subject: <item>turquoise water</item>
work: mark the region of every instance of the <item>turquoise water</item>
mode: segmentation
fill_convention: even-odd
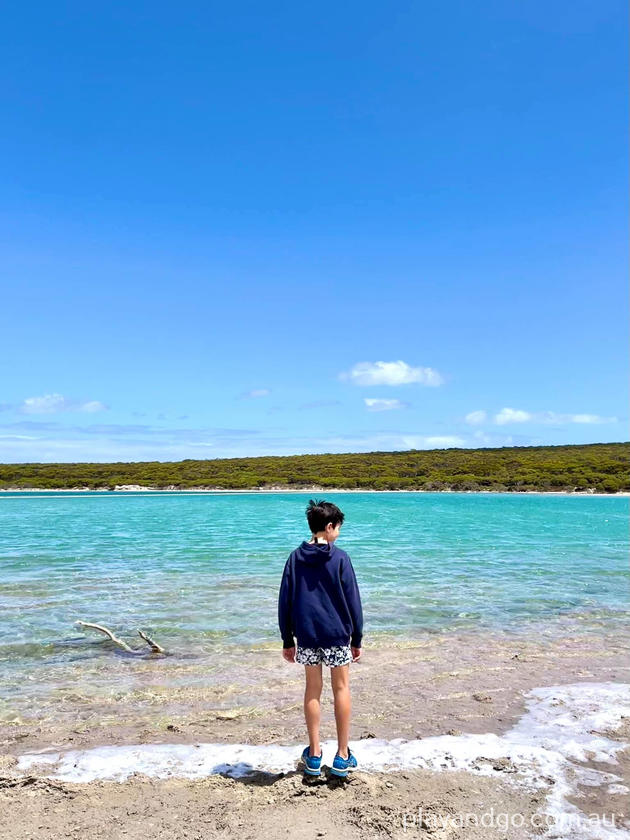
[[[279,581],[288,552],[307,535],[304,509],[310,494],[206,494],[19,493],[0,496],[0,661],[25,664],[54,655],[91,656],[81,644],[86,635],[72,624],[77,618],[105,624],[129,640],[138,625],[167,645],[182,643],[209,650],[214,646],[277,644],[276,607]],[[628,498],[616,497],[483,494],[330,493],[326,496],[341,506],[347,517],[338,542],[353,559],[364,602],[366,643],[385,634],[408,638],[434,632],[484,627],[501,632],[537,632],[550,626],[594,630],[630,617],[630,578],[628,566]]]

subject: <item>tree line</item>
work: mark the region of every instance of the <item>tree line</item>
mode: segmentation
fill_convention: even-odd
[[[537,491],[592,491],[610,493],[630,490],[629,458],[630,442],[577,445],[505,447],[499,448],[415,450],[406,451],[259,457],[200,460],[99,463],[29,463],[0,465],[0,488],[33,489],[112,489],[122,485],[140,485],[158,489],[268,489],[333,488],[383,490],[478,491],[482,490],[510,492]]]

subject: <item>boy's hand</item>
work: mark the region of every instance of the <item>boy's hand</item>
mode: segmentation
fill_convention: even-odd
[[[354,663],[360,659],[361,653],[361,648],[359,648],[351,646],[351,651]]]
[[[295,662],[295,656],[296,650],[295,646],[290,648],[283,648],[282,654],[284,659],[288,662],[293,663]]]

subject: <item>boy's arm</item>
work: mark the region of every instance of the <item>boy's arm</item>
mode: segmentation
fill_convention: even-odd
[[[283,649],[294,647],[293,628],[292,600],[291,559],[290,556],[285,565],[279,592],[278,607],[278,622],[283,644]]]
[[[361,599],[355,573],[350,559],[347,555],[341,565],[341,581],[343,590],[353,623],[353,629],[351,637],[351,645],[357,648],[361,648],[363,629],[363,616]]]

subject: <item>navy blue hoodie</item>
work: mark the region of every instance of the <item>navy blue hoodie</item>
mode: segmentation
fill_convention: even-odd
[[[361,647],[363,624],[361,599],[353,567],[348,555],[332,543],[318,544],[305,541],[289,555],[285,565],[279,593],[278,610],[278,620],[284,648],[295,646],[294,636],[300,647],[327,647],[350,644],[356,648]]]

